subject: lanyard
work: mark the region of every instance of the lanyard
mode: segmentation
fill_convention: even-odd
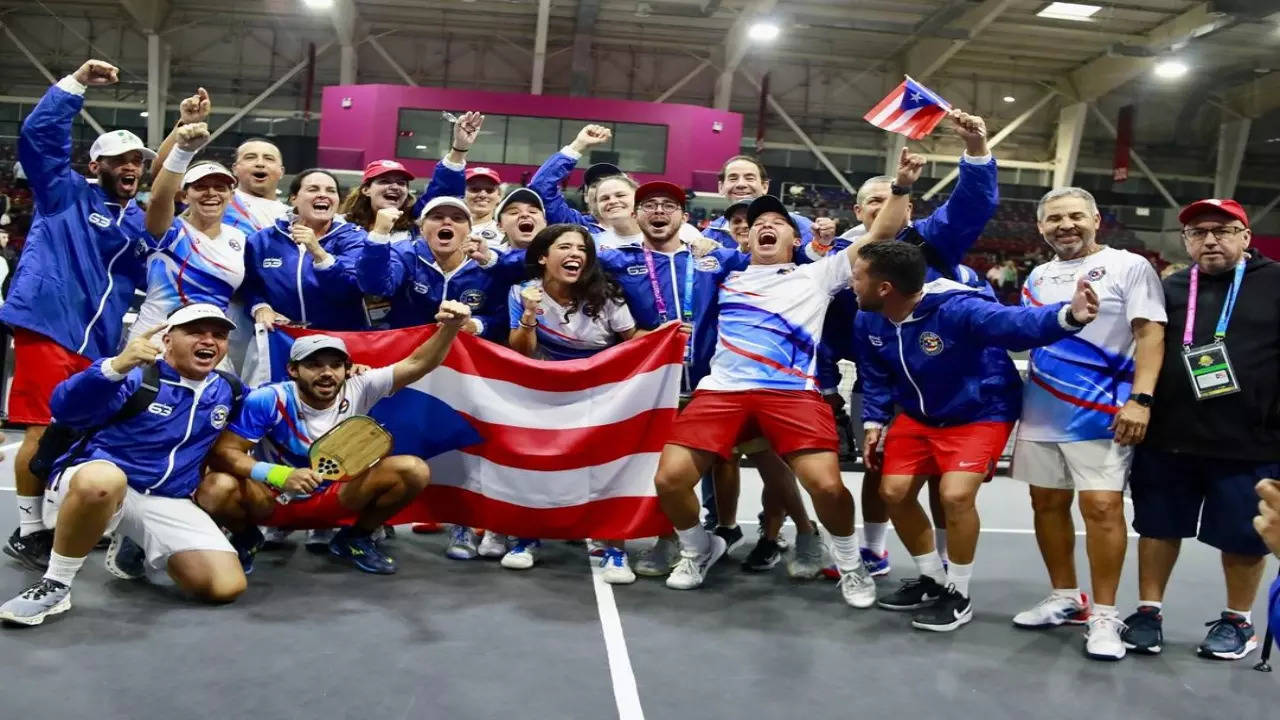
[[[1214,334],[1215,339],[1219,341],[1224,339],[1230,317],[1234,309],[1245,271],[1245,262],[1241,261],[1235,268],[1233,279],[1228,291]],[[1183,338],[1183,346],[1191,347],[1195,317],[1197,311],[1199,276],[1198,265],[1193,265],[1190,271],[1190,282],[1188,302]]]
[[[657,279],[655,265],[652,251],[647,247],[643,247],[644,258],[651,288],[655,301],[656,308],[659,314],[661,323],[665,323],[670,319],[665,301]],[[692,308],[693,302],[694,259],[690,251],[683,284],[683,301],[681,309],[682,318],[685,322],[692,320],[693,315]],[[673,268],[675,265],[675,254],[670,257]],[[673,295],[676,290],[673,286]]]

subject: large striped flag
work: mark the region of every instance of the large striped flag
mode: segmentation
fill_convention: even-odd
[[[412,454],[429,460],[432,480],[421,499],[392,519],[392,523],[431,521],[464,524],[522,537],[559,538],[631,538],[655,536],[671,530],[656,502],[654,479],[658,458],[677,411],[684,343],[674,325],[584,359],[556,362],[532,360],[496,344],[463,333],[454,343],[444,363],[422,379],[379,403],[371,412],[394,436],[396,454]],[[343,338],[356,362],[381,367],[404,357],[435,332],[435,325],[386,331],[325,333]],[[319,331],[285,329],[260,335],[268,346],[272,379],[287,379],[285,361],[294,338]]]
[[[876,127],[906,136],[910,139],[917,140],[929,134],[951,109],[951,105],[935,93],[908,76],[878,104],[865,115],[864,119]]]

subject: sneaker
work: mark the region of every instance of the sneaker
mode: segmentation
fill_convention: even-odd
[[[328,551],[331,556],[351,562],[359,570],[374,574],[394,574],[397,570],[394,559],[377,546],[370,533],[361,535],[351,528],[343,528],[332,536],[327,546]]]
[[[502,556],[500,563],[502,567],[515,570],[525,570],[533,567],[537,559],[537,552],[541,546],[540,540],[520,538],[516,540],[512,548]]]
[[[1082,593],[1078,596],[1066,596],[1056,593],[1052,593],[1031,608],[1015,615],[1012,621],[1015,626],[1024,629],[1041,629],[1069,625],[1083,625],[1090,619],[1091,611],[1087,594]]]
[[[679,590],[690,590],[699,587],[704,581],[709,568],[725,554],[727,545],[722,537],[713,534],[710,539],[711,543],[711,548],[708,554],[700,556],[692,551],[681,548],[679,560],[668,576],[666,582],[668,588]]]
[[[726,553],[730,552],[740,545],[744,539],[744,534],[740,526],[736,526],[732,528],[722,526],[718,526],[714,528],[713,533],[726,541]]]
[[[866,568],[859,562],[854,569],[849,571],[843,571],[838,586],[846,603],[852,607],[862,609],[869,608],[876,604],[876,595],[877,589],[873,578],[867,573]]]
[[[450,543],[445,552],[446,557],[457,560],[469,560],[478,556],[478,545],[476,533],[471,527],[463,525],[452,525],[450,531]]]
[[[1158,607],[1140,605],[1136,612],[1127,617],[1124,621],[1125,628],[1121,636],[1126,648],[1140,654],[1155,655],[1161,653],[1163,640],[1162,623],[1162,616]]]
[[[679,561],[679,551],[678,544],[673,540],[659,538],[652,547],[641,551],[634,565],[634,572],[640,576],[653,577],[667,577]]]
[[[762,536],[743,561],[741,565],[742,569],[747,572],[765,572],[770,570],[782,560],[783,554],[777,542]]]
[[[1206,658],[1228,660],[1237,660],[1246,656],[1258,647],[1258,643],[1253,625],[1236,613],[1223,611],[1219,619],[1205,624],[1210,628],[1203,643],[1197,647],[1197,655]]]
[[[507,553],[510,545],[510,540],[508,536],[490,531],[486,531],[478,546],[478,555],[485,558],[500,559]]]
[[[958,592],[953,585],[948,585],[936,602],[922,609],[913,617],[912,626],[917,629],[939,632],[952,632],[972,620],[973,614],[971,600]]]
[[[762,510],[757,516],[757,538],[762,540],[765,536],[765,529],[764,514]],[[781,553],[785,553],[790,547],[789,541],[781,533],[775,540]]]
[[[329,552],[329,546],[331,541],[335,536],[335,530],[331,529],[317,529],[308,531],[304,546],[307,552],[314,554],[324,554]]]
[[[922,575],[917,578],[902,581],[898,590],[877,600],[879,607],[887,610],[900,611],[915,610],[929,607],[936,603],[945,593],[944,588],[931,577]]]
[[[1126,626],[1117,615],[1105,614],[1106,615],[1092,614],[1087,621],[1087,627],[1084,638],[1084,650],[1086,657],[1097,660],[1116,661],[1123,659],[1126,654],[1126,648],[1121,638]]]
[[[287,540],[293,531],[280,528],[269,527],[259,528],[263,535],[263,540],[260,550],[267,551],[273,551],[282,549],[286,546]]]
[[[71,608],[70,587],[60,582],[42,577],[39,581],[29,587],[16,597],[0,605],[0,620],[21,625],[33,626],[42,624],[46,617],[63,613]]]
[[[610,547],[606,551],[599,564],[603,569],[602,578],[607,584],[630,584],[635,582],[637,576],[631,569],[626,551],[622,549]]]
[[[442,528],[439,523],[431,522],[426,523],[416,523],[411,526],[411,531],[416,534],[433,534],[441,532]]]
[[[861,559],[869,574],[873,577],[879,577],[888,575],[892,569],[889,560],[889,555],[887,549],[878,555],[866,547],[860,547],[860,553]]]
[[[50,530],[40,530],[24,536],[20,535],[20,530],[16,528],[3,549],[5,554],[16,560],[29,569],[42,572],[48,569],[49,557],[52,548],[54,532]]]
[[[588,539],[585,543],[589,557],[600,558],[604,557],[609,546],[603,541],[592,539]]]
[[[265,545],[265,535],[255,526],[251,526],[243,532],[232,534],[228,539],[236,552],[245,575],[251,574],[255,566],[255,556]]]
[[[145,577],[145,551],[130,538],[120,533],[112,535],[104,560],[106,568],[113,576],[125,580],[135,580]]]
[[[383,540],[384,542],[394,540],[396,537],[396,531],[395,526],[388,524],[382,526]]]
[[[819,575],[824,565],[824,549],[820,532],[815,530],[812,534],[799,533],[796,537],[794,553],[787,563],[787,574],[794,579],[812,579]]]

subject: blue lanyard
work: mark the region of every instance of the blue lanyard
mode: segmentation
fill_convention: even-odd
[[[1245,262],[1242,261],[1236,265],[1232,282],[1228,290],[1214,334],[1215,339],[1219,341],[1224,339],[1231,314],[1233,313],[1245,272]],[[1198,301],[1199,271],[1198,265],[1193,265],[1190,271],[1190,281],[1188,305],[1184,330],[1183,345],[1190,347]]]
[[[643,253],[653,295],[661,323],[667,322],[670,318],[665,301],[656,276],[656,270],[652,251],[647,247],[643,247]],[[695,262],[692,252],[688,250],[689,256],[684,275],[683,290],[683,300],[681,310],[682,319],[687,323],[693,319],[693,297]],[[674,253],[669,260],[674,266],[675,262]]]

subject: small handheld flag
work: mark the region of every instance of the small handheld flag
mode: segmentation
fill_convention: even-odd
[[[904,135],[913,140],[919,139],[929,134],[951,109],[951,105],[935,93],[908,76],[904,81],[866,114],[863,118],[873,125],[884,130]]]

